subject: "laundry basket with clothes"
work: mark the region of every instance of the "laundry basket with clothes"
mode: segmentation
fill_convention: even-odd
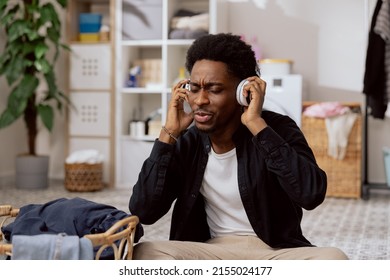
[[[142,226],[138,222],[138,217],[131,215],[112,206],[98,203],[80,198],[67,199],[61,198],[42,204],[29,204],[18,209],[15,219],[7,225],[3,225],[4,221],[0,224],[1,228],[1,237],[7,242],[0,245],[0,253],[12,249],[11,259],[118,259],[123,257],[125,245],[130,253],[125,258],[131,257],[133,242],[137,242],[143,234]],[[9,209],[8,213],[0,213],[5,216],[11,213],[13,209]]]

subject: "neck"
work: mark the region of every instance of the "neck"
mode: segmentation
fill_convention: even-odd
[[[227,152],[235,148],[235,144],[233,140],[233,135],[237,129],[239,124],[238,125],[232,126],[227,127],[224,131],[215,132],[209,135],[212,146],[214,152],[218,154],[222,154]]]

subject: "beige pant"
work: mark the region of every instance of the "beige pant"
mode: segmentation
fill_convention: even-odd
[[[201,260],[268,260],[274,259],[289,260],[302,260],[306,259],[329,260],[344,260],[349,258],[341,250],[331,247],[303,247],[283,249],[274,249],[265,244],[262,240],[255,236],[226,236],[211,239],[204,243],[196,242],[170,241],[165,241],[143,242],[137,244],[134,249],[133,259],[144,260],[169,259],[184,260],[192,260],[196,259]]]

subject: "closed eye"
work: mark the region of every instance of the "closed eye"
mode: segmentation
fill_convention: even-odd
[[[223,85],[219,83],[209,83],[202,87],[198,84],[194,83],[190,83],[190,91],[193,93],[198,93],[202,88],[209,93],[216,94],[217,94],[223,91],[224,89]]]

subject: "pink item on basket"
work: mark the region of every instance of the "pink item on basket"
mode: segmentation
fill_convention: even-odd
[[[347,106],[344,106],[338,102],[320,102],[322,103],[317,103],[306,108],[306,109],[303,113],[304,115],[309,117],[326,118],[344,114],[350,110]]]

